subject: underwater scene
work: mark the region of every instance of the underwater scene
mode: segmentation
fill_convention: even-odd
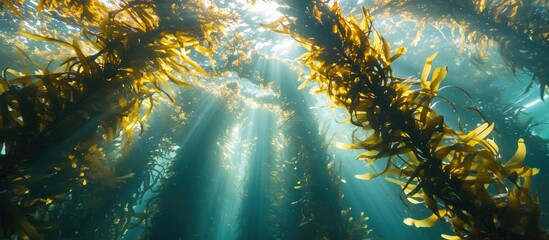
[[[0,239],[219,239],[504,239],[549,240],[549,103],[549,2],[545,0],[108,0],[0,0]]]

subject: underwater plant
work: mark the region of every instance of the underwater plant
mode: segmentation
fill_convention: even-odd
[[[504,164],[498,154],[498,147],[494,141],[486,138],[495,125],[485,123],[469,133],[458,131],[445,124],[444,117],[439,115],[430,107],[438,93],[439,85],[448,72],[446,67],[436,68],[428,80],[436,53],[428,58],[419,81],[395,77],[390,64],[406,51],[400,47],[393,54],[389,45],[371,25],[373,18],[367,9],[363,9],[364,18],[360,24],[352,18],[346,19],[339,10],[337,2],[330,7],[322,0],[302,1],[280,1],[280,10],[285,16],[273,23],[262,25],[273,31],[288,35],[300,42],[307,52],[298,59],[309,69],[308,81],[316,82],[320,93],[326,94],[337,106],[347,109],[351,123],[368,135],[364,140],[355,135],[353,144],[339,144],[340,147],[367,150],[357,157],[368,165],[378,161],[386,161],[386,168],[378,173],[368,173],[355,176],[360,179],[371,179],[382,175],[394,177],[386,179],[402,186],[406,198],[413,203],[422,203],[433,212],[432,216],[424,220],[406,219],[404,223],[418,227],[432,226],[438,219],[448,222],[457,236],[466,239],[543,239],[538,223],[540,211],[538,201],[530,196],[531,177],[539,171],[521,165],[526,151],[524,141],[519,139],[516,154]]]
[[[540,96],[542,100],[545,93],[545,86],[549,84],[547,67],[549,63],[547,56],[549,52],[549,12],[547,4],[540,1],[506,0],[500,1],[485,0],[449,1],[431,0],[427,1],[405,0],[375,0],[376,6],[373,10],[374,14],[394,15],[398,13],[406,19],[414,19],[422,24],[415,42],[417,42],[426,23],[440,23],[454,27],[458,27],[461,35],[460,54],[466,42],[473,43],[477,47],[474,61],[484,62],[489,57],[486,53],[492,43],[496,46],[499,53],[507,65],[511,68],[514,73],[518,70],[525,70],[533,74],[532,79],[540,84]],[[531,87],[532,82],[527,90]]]
[[[293,187],[297,197],[291,204],[296,206],[301,217],[294,238],[301,239],[320,239],[324,238],[331,239],[367,239],[371,231],[365,223],[368,218],[362,213],[356,217],[351,214],[351,209],[344,207],[342,183],[340,172],[332,158],[329,154],[324,143],[324,136],[318,133],[318,126],[312,114],[304,104],[306,93],[298,90],[298,74],[283,63],[273,60],[273,71],[279,71],[281,80],[270,80],[280,92],[280,96],[285,103],[283,109],[293,112],[288,121],[285,131],[293,134],[288,134],[288,141],[294,143],[288,147],[292,157],[292,166],[296,169],[297,179]],[[265,77],[272,75],[266,70]]]
[[[22,73],[10,69],[4,70],[0,84],[0,122],[2,134],[1,143],[2,147],[0,180],[2,192],[0,197],[3,211],[0,223],[2,238],[14,234],[40,240],[40,234],[33,225],[40,225],[54,236],[60,232],[57,225],[49,223],[48,209],[74,197],[72,189],[85,188],[92,192],[107,187],[116,187],[119,182],[133,176],[133,172],[117,172],[109,166],[101,142],[106,143],[120,137],[124,139],[121,148],[123,156],[127,151],[135,128],[144,128],[143,122],[150,114],[159,96],[171,97],[171,83],[183,86],[190,86],[189,82],[180,79],[178,75],[184,78],[207,74],[189,55],[192,50],[208,56],[215,47],[215,38],[223,32],[223,16],[212,6],[207,7],[200,2],[182,2],[169,8],[164,5],[160,9],[155,1],[133,1],[110,12],[100,26],[84,29],[82,35],[85,41],[74,39],[71,43],[51,37],[22,32],[21,34],[31,39],[56,43],[75,53],[74,57],[65,60],[58,68],[51,70],[51,63],[45,66],[27,59],[41,71],[33,74],[27,71]],[[77,207],[78,201],[71,205]]]

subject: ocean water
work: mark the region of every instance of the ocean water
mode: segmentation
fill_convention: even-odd
[[[281,18],[300,19],[312,13],[289,11],[309,1],[216,0],[212,1],[112,1],[20,2],[6,0],[1,4],[0,68],[4,70],[0,80],[0,137],[0,239],[442,239],[459,234],[465,239],[506,239],[532,239],[532,235],[525,234],[520,226],[536,224],[543,230],[549,226],[548,162],[549,136],[545,85],[549,84],[548,38],[549,8],[547,1],[441,1],[435,0],[423,1],[338,1],[343,21],[363,20],[363,7],[371,10],[374,27],[394,50],[404,46],[407,52],[390,64],[391,71],[405,83],[415,81],[418,90],[426,59],[438,52],[432,66],[447,66],[448,72],[429,108],[443,119],[447,127],[467,134],[486,122],[495,124],[494,130],[485,136],[500,148],[494,155],[498,166],[524,155],[524,166],[540,170],[532,179],[529,193],[540,213],[527,207],[532,203],[521,198],[518,208],[512,208],[514,191],[528,184],[526,179],[512,180],[527,170],[489,177],[496,187],[478,183],[476,187],[489,189],[488,199],[507,213],[487,208],[487,215],[467,211],[475,207],[449,204],[438,195],[434,206],[441,211],[450,205],[453,211],[473,217],[480,226],[496,226],[499,232],[474,235],[472,224],[458,231],[450,224],[452,217],[444,214],[429,227],[410,226],[410,219],[424,219],[434,214],[423,198],[408,199],[396,179],[406,182],[411,173],[379,176],[371,180],[358,179],[357,175],[383,172],[386,167],[405,169],[409,155],[403,153],[392,156],[390,165],[386,156],[370,163],[356,158],[366,149],[351,149],[346,145],[368,137],[373,131],[350,122],[347,109],[333,105],[333,100],[312,81],[304,86],[306,78],[331,71],[319,67],[316,72],[302,65],[304,55],[310,51],[301,44],[305,36],[328,36],[337,32],[318,33],[314,25],[299,25],[287,36],[268,29],[271,23],[287,25]],[[540,218],[535,223],[524,223],[530,211]],[[473,169],[466,180],[473,181],[482,174]],[[334,6],[334,1],[310,1],[321,6]],[[523,139],[527,152],[517,151],[519,138]],[[328,7],[312,18],[320,19],[328,14]],[[481,149],[490,144],[480,141],[474,147]],[[503,227],[497,216],[511,224]],[[419,143],[421,139],[412,139],[410,144]],[[420,193],[432,188],[424,185]],[[329,58],[315,60],[320,64]]]

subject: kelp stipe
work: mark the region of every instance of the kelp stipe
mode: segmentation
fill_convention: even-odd
[[[295,169],[294,173],[297,181],[292,183],[293,193],[297,198],[293,199],[292,205],[298,212],[298,221],[293,238],[302,239],[367,239],[370,232],[366,223],[367,217],[362,213],[358,216],[352,216],[350,208],[345,208],[343,198],[342,179],[338,168],[328,153],[324,137],[318,133],[318,126],[314,117],[304,103],[306,93],[298,91],[297,74],[289,67],[277,61],[272,61],[274,65],[279,64],[284,67],[277,68],[282,78],[272,82],[273,86],[279,88],[281,97],[285,104],[283,108],[292,113],[284,129],[288,134],[288,142],[292,143],[287,149],[292,157],[291,166]],[[265,71],[265,77],[275,75]]]
[[[373,19],[368,10],[364,8],[364,20],[359,24],[353,19],[345,20],[336,3],[330,8],[322,1],[307,1],[281,1],[281,10],[286,16],[272,24],[263,25],[274,31],[289,35],[299,41],[308,51],[299,60],[310,69],[308,80],[316,82],[320,92],[327,94],[336,105],[347,109],[352,123],[371,134],[365,139],[354,139],[354,144],[339,144],[346,148],[354,148],[368,150],[357,157],[370,164],[376,161],[387,161],[386,168],[380,173],[357,175],[361,179],[369,179],[382,175],[394,175],[387,180],[401,185],[406,196],[412,202],[423,203],[433,212],[433,216],[425,220],[406,219],[405,223],[417,226],[431,226],[435,220],[440,218],[450,223],[454,232],[461,238],[470,239],[543,239],[538,224],[540,211],[538,202],[529,195],[531,178],[538,170],[522,166],[526,145],[519,139],[517,153],[504,164],[499,160],[497,145],[487,137],[494,126],[486,123],[467,134],[454,130],[445,124],[443,116],[439,116],[430,107],[439,87],[447,72],[447,68],[435,68],[430,79],[431,65],[435,55],[428,58],[419,81],[403,80],[394,76],[389,64],[405,51],[398,48],[393,56],[390,46],[371,25]]]
[[[26,33],[21,34],[36,40],[55,42],[76,54],[53,71],[50,65],[40,67],[41,71],[35,74],[18,72],[11,70],[4,71],[3,78],[0,82],[0,118],[3,151],[1,164],[2,204],[6,210],[2,212],[1,234],[17,234],[23,237],[40,238],[32,224],[42,223],[49,232],[48,238],[55,238],[59,233],[73,236],[71,232],[63,232],[63,227],[50,224],[48,219],[54,219],[63,215],[48,216],[54,211],[71,212],[70,206],[78,208],[78,204],[62,205],[63,201],[75,197],[74,189],[80,189],[84,195],[94,196],[94,192],[116,187],[122,182],[134,175],[129,169],[119,173],[108,166],[102,144],[112,141],[123,133],[122,153],[127,151],[135,128],[139,125],[143,129],[143,122],[150,114],[159,95],[171,97],[171,83],[187,87],[191,84],[174,76],[175,72],[185,78],[191,75],[204,75],[205,71],[187,55],[191,49],[206,55],[215,48],[214,37],[223,31],[223,17],[214,20],[214,8],[207,8],[199,2],[181,3],[180,7],[186,7],[184,11],[163,7],[163,16],[157,15],[155,1],[131,2],[119,9],[111,11],[101,25],[83,31],[84,41],[74,40],[70,42],[58,40],[52,37]],[[167,20],[166,11],[174,11]],[[96,202],[89,202],[91,207]]]

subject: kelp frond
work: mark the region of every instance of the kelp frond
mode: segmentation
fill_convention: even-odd
[[[470,0],[466,1],[454,0],[449,1],[435,0],[424,1],[412,0],[376,0],[376,14],[392,14],[399,13],[406,19],[412,19],[424,25],[429,22],[434,25],[443,24],[454,28],[458,27],[461,37],[459,52],[461,53],[466,43],[473,45],[476,50],[472,59],[473,63],[482,63],[488,59],[487,52],[491,46],[495,46],[505,62],[514,73],[518,70],[525,70],[533,74],[533,79],[540,84],[540,93],[542,100],[545,93],[545,88],[549,83],[549,74],[547,69],[548,61],[546,57],[549,53],[549,13],[547,3],[542,1],[507,0],[500,1],[486,0]],[[417,41],[421,33],[421,29],[418,35]]]
[[[120,9],[109,13],[101,26],[96,26],[100,31],[83,30],[84,41],[76,39],[68,41],[27,33],[21,33],[34,40],[53,42],[74,53],[73,57],[65,60],[58,68],[52,69],[49,63],[36,74],[22,73],[10,70],[3,74],[0,85],[0,124],[2,153],[0,162],[1,174],[2,205],[10,205],[9,209],[24,212],[23,217],[37,211],[38,205],[60,204],[63,197],[59,197],[70,190],[92,185],[114,187],[134,175],[130,172],[118,173],[106,165],[106,157],[99,143],[112,141],[122,133],[125,140],[121,151],[126,152],[135,129],[143,129],[143,121],[148,118],[159,96],[166,96],[172,101],[172,84],[189,87],[192,83],[186,79],[191,76],[201,76],[207,73],[192,57],[196,52],[208,56],[215,47],[215,36],[223,33],[223,15],[214,15],[216,9],[206,7],[199,0],[179,6],[184,10],[171,9],[170,19],[160,15],[156,2],[129,2]],[[2,236],[7,236],[14,231],[20,235],[35,238],[33,228],[24,217],[16,219],[9,217],[20,216],[13,212],[1,217]],[[36,222],[43,221],[46,215],[34,214]]]
[[[274,31],[288,35],[299,41],[308,51],[300,59],[302,64],[310,69],[308,81],[317,83],[321,92],[327,94],[336,105],[347,109],[351,122],[370,133],[366,139],[358,140],[348,147],[367,150],[360,157],[368,162],[386,158],[388,162],[387,166],[380,174],[357,177],[367,179],[381,175],[392,176],[391,181],[401,185],[407,198],[424,204],[436,216],[425,220],[406,220],[405,223],[420,226],[430,226],[434,219],[441,218],[450,223],[454,231],[459,237],[467,239],[541,239],[538,221],[540,211],[538,201],[532,198],[529,193],[531,178],[538,170],[525,167],[522,163],[526,145],[519,139],[517,154],[505,164],[499,157],[497,143],[487,138],[494,126],[486,122],[470,133],[457,131],[445,124],[444,118],[430,108],[441,82],[447,73],[447,67],[431,69],[434,54],[427,61],[419,82],[407,81],[394,76],[390,63],[405,51],[401,48],[393,53],[389,45],[372,26],[373,18],[367,9],[363,9],[364,17],[361,23],[351,18],[347,19],[342,15],[337,4],[329,7],[321,0],[307,1],[284,1],[281,10],[286,16],[272,24],[264,26]]]

